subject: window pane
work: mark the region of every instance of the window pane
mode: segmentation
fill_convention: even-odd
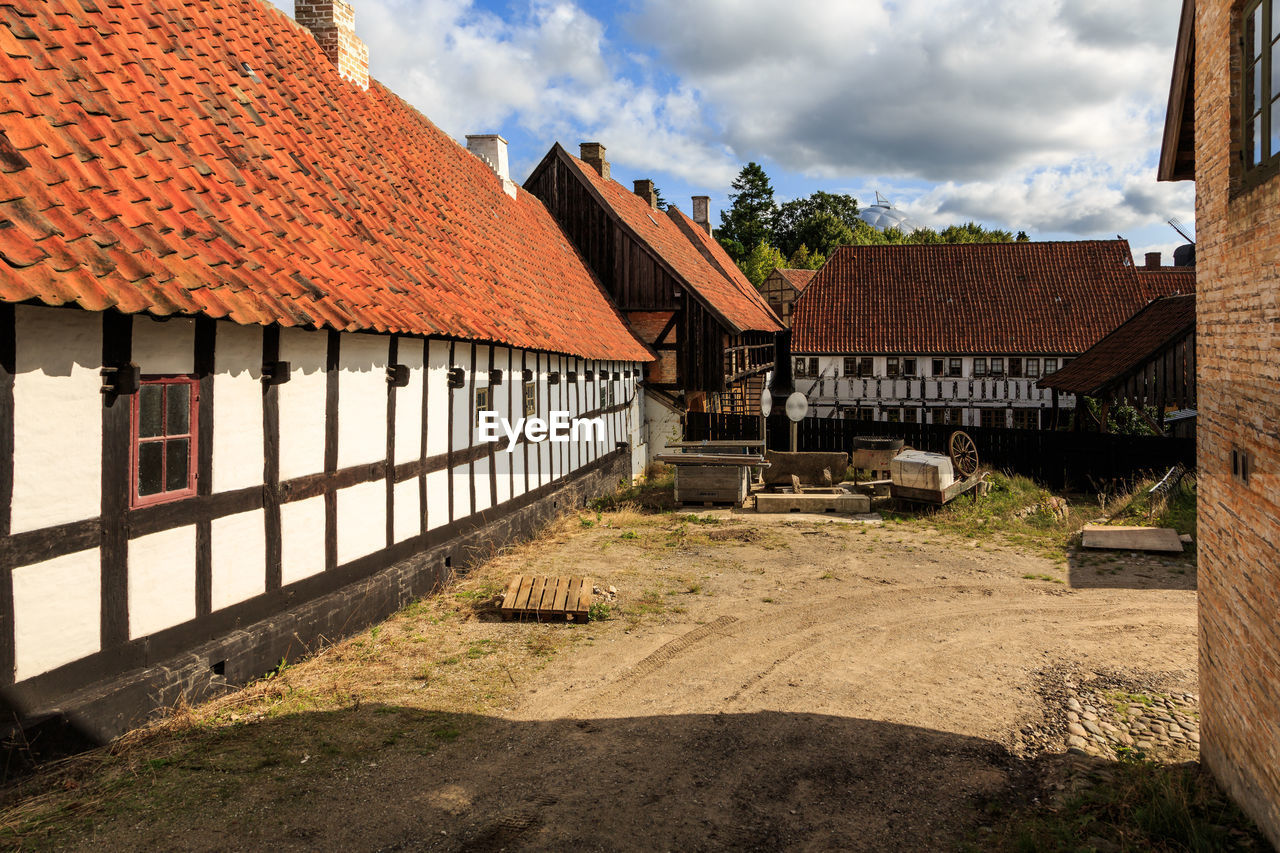
[[[1251,74],[1251,94],[1249,100],[1251,105],[1250,112],[1255,113],[1260,110],[1263,102],[1262,93],[1263,93],[1262,62],[1257,62],[1253,67]]]
[[[189,433],[190,396],[190,386],[185,384],[172,384],[167,386],[166,401],[166,412],[165,435],[179,435]]]
[[[1251,60],[1261,55],[1262,35],[1263,30],[1262,21],[1263,4],[1259,3],[1251,15],[1247,25],[1248,34],[1245,41],[1252,46],[1249,58]]]
[[[162,491],[163,477],[163,462],[164,442],[146,442],[140,444],[138,450],[138,496],[144,496],[156,494]]]
[[[1271,138],[1268,156],[1273,156],[1280,152],[1280,96],[1271,104]]]
[[[139,417],[138,434],[142,437],[150,437],[163,435],[163,406],[164,386],[157,384],[143,384],[139,390]]]
[[[1250,121],[1248,131],[1251,142],[1250,149],[1252,157],[1251,164],[1256,165],[1262,162],[1263,158],[1263,142],[1261,128],[1261,121],[1260,116]]]
[[[166,454],[165,491],[172,491],[186,489],[188,485],[189,443],[187,439],[179,439],[164,443]]]

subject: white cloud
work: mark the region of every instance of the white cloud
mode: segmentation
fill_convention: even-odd
[[[750,159],[767,161],[770,169],[822,182],[891,190],[916,221],[931,225],[972,219],[1040,232],[1106,235],[1163,222],[1170,214],[1192,220],[1190,188],[1154,183],[1154,157],[1160,140],[1177,16],[1177,0],[701,0],[634,0],[624,21],[632,43],[618,43],[609,26],[572,0],[532,0],[508,5],[502,17],[482,9],[472,0],[360,0],[357,29],[371,47],[372,73],[454,136],[518,126],[539,140],[599,139],[630,173],[671,176],[716,193]],[[512,152],[522,164],[531,152]]]

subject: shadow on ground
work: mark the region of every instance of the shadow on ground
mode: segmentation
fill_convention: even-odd
[[[201,850],[223,849],[424,850],[475,851],[554,848],[623,850],[938,849],[980,832],[984,803],[1035,797],[1046,759],[1022,761],[991,741],[905,725],[824,715],[768,712],[533,722],[368,705],[341,711],[303,713],[228,726],[167,732],[120,751],[39,775],[6,792],[3,840],[34,846]]]
[[[1102,588],[1195,590],[1197,582],[1194,546],[1189,546],[1183,555],[1165,555],[1123,551],[1088,551],[1081,549],[1071,549],[1067,554],[1070,584],[1074,588]]]

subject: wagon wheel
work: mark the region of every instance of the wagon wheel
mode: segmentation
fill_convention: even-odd
[[[948,444],[949,455],[957,472],[961,477],[966,478],[973,476],[977,471],[979,466],[978,454],[973,440],[964,431],[956,431],[951,434]]]

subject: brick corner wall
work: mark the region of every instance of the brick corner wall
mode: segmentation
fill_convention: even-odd
[[[1280,848],[1280,265],[1280,175],[1249,189],[1241,189],[1240,133],[1238,117],[1240,4],[1231,0],[1203,0],[1197,3],[1196,34],[1197,343],[1199,412],[1198,437],[1199,499],[1199,632],[1202,759],[1223,785]],[[1247,485],[1232,477],[1232,450],[1249,453],[1252,469]]]

